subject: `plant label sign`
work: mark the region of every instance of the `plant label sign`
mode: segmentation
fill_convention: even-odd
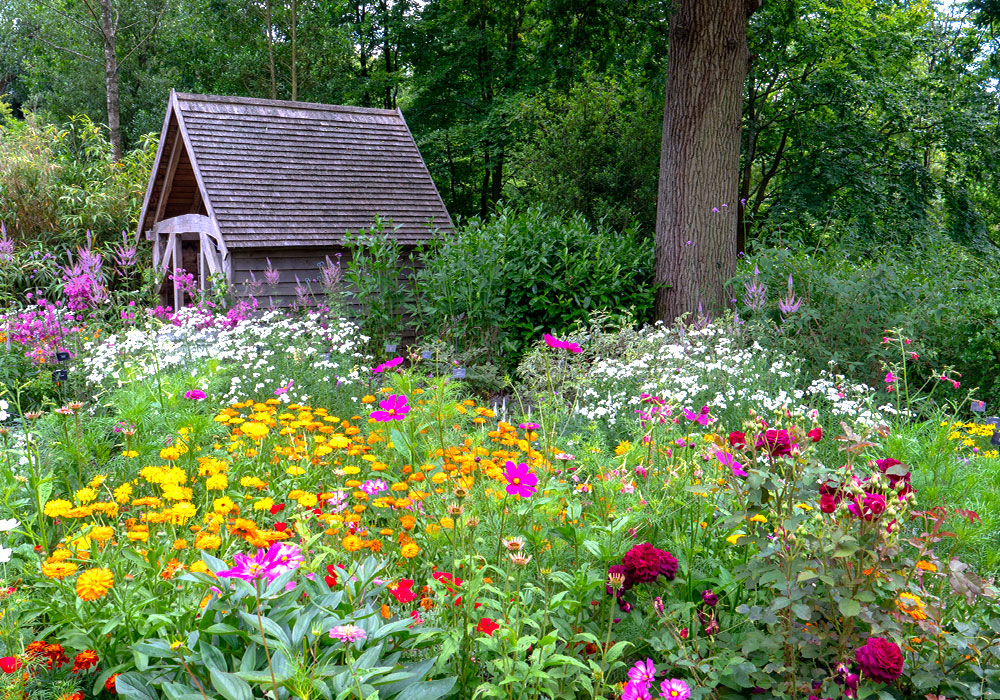
[[[424,360],[428,360],[432,359],[432,355],[431,351],[427,350],[426,350],[421,353],[421,358]]]
[[[65,368],[61,370],[57,370],[52,372],[53,381],[59,382],[68,380],[68,372]]]
[[[56,351],[56,358],[57,362],[61,363],[68,362],[70,358],[70,353],[65,351]]]
[[[972,400],[970,407],[972,412],[977,413],[984,413],[986,404],[985,405],[985,401],[978,401]]]
[[[452,377],[456,379],[466,379],[466,368],[454,368],[452,372]]]
[[[393,343],[385,343],[385,353],[395,353],[397,350],[397,344]]]

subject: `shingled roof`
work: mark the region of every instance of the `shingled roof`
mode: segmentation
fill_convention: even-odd
[[[208,215],[214,219],[228,248],[342,245],[344,234],[371,226],[376,215],[391,220],[403,245],[430,239],[429,221],[436,228],[452,228],[452,222],[400,111],[245,98],[185,94],[172,92],[157,155],[139,222],[140,233],[153,227],[166,181],[170,177],[169,152],[176,138],[183,138],[185,162],[189,161]]]

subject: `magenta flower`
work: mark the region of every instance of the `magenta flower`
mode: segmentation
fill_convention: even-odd
[[[218,578],[239,578],[246,581],[254,581],[268,575],[269,567],[274,564],[267,559],[267,552],[261,548],[253,557],[246,554],[239,553],[235,555],[233,569],[217,572]]]
[[[696,422],[700,425],[705,426],[712,422],[709,413],[710,409],[706,404],[697,415],[694,412],[687,409],[683,409],[684,417],[691,421]]]
[[[717,459],[722,465],[730,467],[733,475],[737,477],[745,477],[749,474],[744,470],[743,465],[737,462],[731,453],[722,451],[716,451],[715,455]]]
[[[629,681],[623,689],[622,696],[622,700],[653,700],[649,692],[649,686],[634,682],[635,681]]]
[[[305,560],[300,548],[286,543],[274,543],[268,549],[264,558],[268,568],[266,574],[268,580],[272,581],[287,572],[298,568]]]
[[[375,367],[372,371],[375,373],[381,373],[387,370],[395,367],[399,365],[403,362],[404,357],[396,357],[392,359]]]
[[[352,643],[366,638],[366,632],[362,629],[352,624],[334,626],[329,632],[329,636],[340,640],[345,643]]]
[[[671,700],[688,700],[692,694],[689,686],[685,681],[678,679],[667,679],[661,683],[660,688],[661,698],[665,698]]]
[[[393,420],[403,420],[405,416],[412,408],[408,405],[408,398],[404,395],[391,395],[379,403],[381,410],[377,410],[370,413],[370,417],[379,422],[385,422]]]
[[[647,658],[644,662],[638,662],[628,671],[627,676],[631,681],[648,687],[654,681],[656,673],[655,667],[651,659]]]
[[[549,334],[545,334],[544,337],[546,344],[550,347],[558,349],[565,349],[573,353],[581,353],[582,349],[578,344],[567,341],[560,340]]]
[[[895,382],[896,378],[890,370],[885,377],[885,381],[887,384],[891,384]]]
[[[527,464],[523,463],[516,464],[511,461],[507,461],[505,465],[506,469],[504,476],[508,483],[506,487],[506,492],[511,495],[523,498],[529,497],[537,491],[536,487],[538,482],[538,478],[535,474],[531,473]]]
[[[279,396],[287,393],[291,388],[293,386],[294,380],[289,380],[288,384],[280,387],[274,391],[274,395]]]
[[[189,391],[184,395],[186,399],[193,400],[202,400],[206,398],[206,393],[201,390],[195,389]]]

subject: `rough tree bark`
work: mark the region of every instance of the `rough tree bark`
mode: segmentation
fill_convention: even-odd
[[[106,99],[108,123],[114,160],[118,163],[122,158],[122,140],[120,123],[118,66],[116,48],[117,20],[111,4],[111,0],[101,0],[100,4],[101,12],[101,28],[103,36],[105,78],[106,82]]]
[[[760,0],[679,0],[670,21],[666,94],[657,211],[655,279],[661,286],[657,294],[656,315],[669,323],[685,312],[712,312],[723,308],[727,300],[724,284],[735,272],[742,95],[749,61],[746,39],[747,19],[760,5]]]

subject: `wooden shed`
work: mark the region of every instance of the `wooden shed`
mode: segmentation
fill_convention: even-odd
[[[344,252],[344,235],[371,227],[376,216],[390,221],[405,253],[433,236],[433,229],[451,229],[451,220],[400,111],[233,97],[184,94],[171,91],[156,157],[140,215],[137,231],[153,243],[153,262],[163,303],[179,309],[187,300],[169,277],[177,268],[193,275],[199,288],[206,289],[213,274],[222,275],[237,296],[246,295],[251,273],[260,281],[269,263],[282,274],[278,285],[264,293],[277,305],[289,305],[295,298],[295,279],[316,281],[325,258]]]

